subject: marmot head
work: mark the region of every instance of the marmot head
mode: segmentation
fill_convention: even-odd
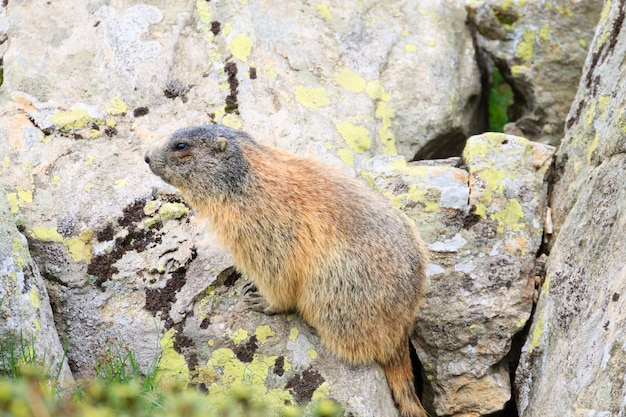
[[[166,182],[178,188],[185,195],[200,199],[217,198],[235,194],[245,186],[249,178],[249,168],[242,150],[242,144],[247,143],[254,144],[253,140],[245,133],[220,125],[206,125],[180,129],[176,131],[161,145],[146,153],[145,160],[152,172],[160,177]]]

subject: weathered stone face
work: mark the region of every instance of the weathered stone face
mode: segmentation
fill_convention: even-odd
[[[626,367],[625,332],[626,302],[623,292],[626,281],[626,246],[624,238],[626,227],[626,188],[624,178],[626,174],[626,94],[623,60],[626,53],[626,33],[622,30],[626,7],[623,1],[606,2],[584,70],[579,90],[567,119],[567,131],[556,159],[557,179],[551,199],[557,236],[553,243],[546,274],[529,337],[524,348],[516,379],[520,416],[566,415],[579,416],[585,415],[622,416],[625,408],[626,389],[624,381]]]
[[[57,385],[63,389],[73,384],[74,380],[68,366],[63,347],[58,337],[46,287],[37,267],[30,255],[26,238],[18,231],[4,190],[0,187],[0,349],[3,365],[8,365],[5,361],[14,355],[19,359],[22,354],[36,356],[38,364],[49,370],[52,376],[58,376]],[[4,373],[10,370],[0,369]]]
[[[7,32],[8,42],[0,43],[4,72],[0,122],[0,184],[5,187],[12,214],[23,224],[34,258],[44,275],[61,337],[68,340],[68,361],[75,374],[88,375],[107,347],[122,341],[146,370],[157,358],[159,378],[177,378],[203,385],[216,397],[242,381],[278,404],[332,395],[357,416],[396,416],[383,374],[377,366],[347,367],[328,354],[311,328],[296,316],[265,316],[245,311],[240,296],[245,280],[232,273],[232,259],[215,246],[206,224],[187,208],[179,195],[150,172],[143,160],[144,150],[179,127],[216,122],[243,129],[260,141],[353,170],[415,219],[432,254],[429,294],[420,313],[413,338],[425,367],[428,407],[442,415],[486,415],[500,410],[511,394],[506,359],[513,335],[522,328],[530,313],[534,273],[534,256],[541,242],[546,191],[544,179],[552,151],[514,136],[482,135],[471,139],[458,166],[434,163],[427,167],[406,162],[414,157],[460,156],[466,137],[481,127],[479,71],[462,1],[362,2],[350,7],[342,3],[177,1],[155,5],[116,1],[11,2],[0,10],[0,30]]]
[[[466,167],[408,165],[401,159],[386,163],[378,157],[368,161],[366,179],[415,219],[432,255],[429,270],[429,290],[417,318],[414,339],[420,353],[426,377],[434,391],[434,411],[439,415],[490,414],[502,409],[511,396],[506,356],[510,349],[513,336],[522,330],[531,313],[535,271],[535,256],[541,244],[547,193],[545,181],[554,148],[530,142],[518,137],[491,133],[469,138],[463,157]]]
[[[466,137],[481,127],[479,114],[480,78],[470,34],[466,26],[462,0],[451,2],[420,2],[416,4],[365,2],[352,8],[339,4],[300,5],[296,2],[231,4],[186,1],[162,9],[147,5],[100,6],[96,3],[43,3],[40,12],[52,17],[46,20],[47,37],[24,36],[26,27],[36,27],[42,16],[17,4],[8,8],[7,22],[20,21],[20,26],[12,26],[14,47],[9,49],[4,60],[20,64],[5,66],[5,92],[24,91],[47,106],[35,116],[38,128],[76,133],[74,128],[112,123],[104,110],[112,99],[119,97],[130,109],[145,108],[150,112],[137,121],[136,132],[168,133],[181,126],[218,122],[234,127],[251,127],[261,139],[301,153],[331,154],[357,169],[363,159],[376,154],[402,154],[410,159],[427,143],[446,140],[451,155],[460,153]],[[98,134],[87,129],[87,137]]]
[[[471,0],[467,2],[469,20],[477,30],[477,46],[489,55],[505,77],[515,93],[515,101],[508,112],[514,124],[507,128],[530,139],[557,146],[563,136],[565,119],[579,84],[582,69],[603,2],[599,0],[581,1],[554,0],[544,1]]]

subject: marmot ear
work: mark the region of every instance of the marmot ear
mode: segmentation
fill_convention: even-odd
[[[218,137],[216,140],[216,151],[221,153],[225,152],[228,148],[228,142],[226,138],[222,137]]]

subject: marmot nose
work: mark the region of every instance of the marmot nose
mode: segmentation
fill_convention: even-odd
[[[144,157],[144,161],[149,164],[150,163],[150,159],[147,153],[146,153]]]

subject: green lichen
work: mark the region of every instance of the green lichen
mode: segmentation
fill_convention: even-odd
[[[535,31],[527,29],[523,32],[522,39],[518,44],[516,48],[516,55],[520,58],[525,62],[529,62],[532,58],[534,53],[535,37]]]
[[[516,199],[512,199],[507,202],[506,206],[497,212],[491,215],[491,219],[498,223],[498,232],[502,233],[507,229],[518,232],[524,229],[525,225],[523,222],[519,222],[524,218],[523,208]]]
[[[389,197],[393,204],[401,208],[405,207],[411,203],[420,203],[426,212],[437,212],[440,208],[438,203],[439,197],[435,200],[428,197],[423,189],[418,188],[416,184],[412,184],[406,193],[402,193]]]
[[[392,96],[386,92],[380,80],[376,79],[371,81],[367,83],[365,90],[366,94],[373,100],[380,100],[384,102],[388,102]]]
[[[119,96],[115,96],[108,104],[106,110],[107,114],[114,116],[117,115],[121,115],[125,114],[127,110],[127,106],[122,100]],[[107,126],[109,122],[107,119]]]
[[[20,204],[18,197],[16,193],[7,192],[6,195],[10,206],[10,210],[12,214],[16,214],[19,212]]]
[[[33,192],[30,190],[28,190],[21,186],[16,186],[16,189],[18,197],[22,202],[31,203],[32,203],[33,199]]]
[[[299,334],[299,331],[297,327],[292,327],[290,330],[289,340],[293,342],[294,341],[296,340]]]
[[[70,131],[76,129],[84,128],[92,124],[100,125],[104,123],[104,119],[100,118],[95,118],[89,115],[85,109],[78,108],[68,111],[58,111],[50,117],[50,121],[56,125],[59,130],[64,131]]]
[[[591,99],[587,105],[587,108],[585,109],[584,118],[585,123],[588,127],[592,126],[595,119],[597,107],[596,108],[597,104],[595,99]]]
[[[361,174],[361,178],[366,182],[369,187],[377,191],[379,191],[379,187],[377,185],[375,181],[376,177],[370,173],[362,170]]]
[[[160,342],[162,353],[156,371],[156,379],[157,383],[177,383],[188,384],[190,381],[190,375],[188,366],[183,355],[177,352],[174,347],[174,337],[177,332],[175,329],[171,329],[165,333]]]
[[[262,325],[257,328],[255,332],[255,335],[258,341],[262,344],[266,343],[270,337],[271,337],[275,336],[275,332],[273,331],[269,325]]]
[[[243,62],[247,61],[253,46],[253,41],[250,37],[245,34],[239,34],[234,37],[232,41],[228,44],[228,48],[233,56]]]
[[[536,348],[540,346],[540,340],[543,334],[544,330],[544,315],[545,311],[543,308],[539,313],[539,317],[534,327],[529,345],[529,354],[533,352]]]
[[[63,243],[68,249],[68,253],[72,259],[76,262],[83,261],[90,262],[91,258],[91,245],[78,237],[73,237],[66,239],[64,239]]]
[[[209,32],[212,19],[209,8],[208,2],[205,0],[196,0],[196,6],[197,14],[201,23],[202,23],[206,26],[206,30]]]
[[[381,120],[381,126],[378,131],[378,134],[382,144],[383,154],[393,156],[397,155],[397,151],[395,143],[395,137],[391,129],[391,122],[396,110],[391,108],[386,101],[380,101],[377,105],[375,112],[375,117]]]
[[[597,132],[596,133],[593,140],[590,145],[587,154],[587,161],[590,165],[593,154],[597,147],[599,143],[600,139],[600,134],[601,133]]]
[[[325,399],[329,397],[330,396],[329,383],[325,381],[315,390],[312,396],[312,401],[317,401]]]
[[[349,69],[345,68],[338,71],[334,76],[336,81],[341,85],[347,90],[354,93],[359,93],[365,90],[366,86],[366,81],[360,76],[354,72]]]
[[[551,28],[549,24],[546,24],[539,32],[539,36],[540,40],[544,43],[546,43],[550,40],[552,36],[551,32]]]
[[[606,0],[604,4],[603,10],[602,10],[599,22],[604,24],[607,20],[612,6],[612,0]]]
[[[207,368],[214,370],[215,375],[220,375],[219,381],[209,385],[208,394],[214,403],[218,405],[228,400],[233,389],[242,389],[249,390],[254,398],[262,398],[269,402],[270,408],[277,409],[282,407],[287,403],[295,403],[293,396],[287,391],[279,388],[268,390],[265,383],[271,367],[275,364],[277,357],[258,354],[254,354],[252,361],[248,363],[241,362],[232,350],[227,348],[221,348],[215,350],[207,363]]]
[[[57,232],[56,228],[34,227],[31,231],[31,236],[34,238],[43,242],[57,242],[59,243],[63,241],[63,236]]]
[[[621,132],[626,133],[626,111],[625,109],[621,109],[616,119],[616,126],[618,127]]]
[[[355,161],[355,156],[353,151],[348,148],[341,148],[337,153],[337,155],[347,166],[354,167]]]
[[[317,7],[318,12],[322,18],[328,21],[332,20],[333,18],[332,12],[330,10],[327,4],[318,4]]]
[[[161,219],[166,220],[174,220],[179,219],[184,216],[188,214],[190,210],[187,206],[181,203],[164,203],[159,210],[159,215]]]
[[[39,297],[35,288],[33,287],[30,292],[29,295],[30,301],[31,299],[31,304],[37,309],[41,308],[40,307],[40,302]]]
[[[13,257],[16,263],[17,269],[21,269],[26,265],[26,261],[23,255],[27,253],[24,246],[22,239],[17,235],[13,241],[12,247],[12,251]],[[1,301],[0,304],[1,306]]]
[[[238,345],[248,337],[248,331],[244,329],[239,329],[235,331],[230,335],[231,340],[237,345]]]
[[[486,205],[481,203],[477,203],[475,206],[476,208],[474,213],[484,219],[485,217],[486,219],[486,209],[487,211]]]
[[[495,148],[501,145],[503,141],[508,140],[507,136],[501,133],[488,132],[482,134],[479,139],[473,139],[468,141],[466,146],[463,151],[463,158],[468,164],[472,164],[478,160],[484,158]]]
[[[405,174],[413,176],[428,176],[430,168],[425,166],[421,166],[413,165],[409,166],[406,160],[402,159],[396,159],[389,164],[389,167],[395,170],[397,170]]]
[[[349,121],[345,121],[335,126],[337,130],[348,146],[356,153],[360,154],[370,149],[371,143],[371,139],[369,135],[369,131],[364,127],[355,125]]]
[[[598,98],[598,110],[601,116],[603,121],[607,121],[607,112],[609,108],[611,97],[607,95],[604,95]]]
[[[506,174],[502,171],[492,167],[488,167],[477,171],[474,174],[481,178],[485,183],[484,188],[478,199],[487,204],[491,203],[493,198],[494,193],[503,193],[504,187],[501,181],[506,178]]]
[[[549,296],[550,286],[550,282],[551,278],[550,275],[546,275],[544,282],[542,286],[542,296]]]
[[[323,87],[315,88],[309,88],[302,86],[297,86],[295,95],[296,101],[306,107],[311,109],[316,110],[321,107],[324,107],[330,105],[330,100],[326,91]]]

